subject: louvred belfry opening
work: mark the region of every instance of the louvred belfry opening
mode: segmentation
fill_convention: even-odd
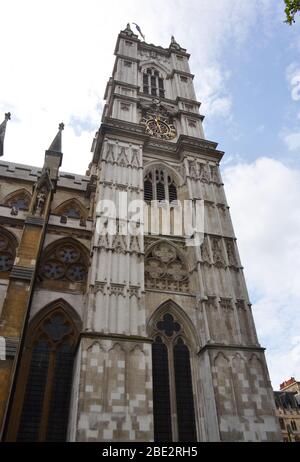
[[[175,182],[171,175],[164,169],[160,169],[154,168],[147,173],[144,178],[144,200],[147,202],[151,202],[152,200],[163,201],[167,200],[171,203],[177,200],[177,187]]]

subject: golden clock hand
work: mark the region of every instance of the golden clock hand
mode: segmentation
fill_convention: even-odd
[[[159,131],[159,133],[162,133],[161,125],[158,123],[157,124]]]

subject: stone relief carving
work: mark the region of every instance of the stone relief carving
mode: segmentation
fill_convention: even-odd
[[[120,150],[117,161],[118,165],[122,166],[127,167],[129,162],[128,163],[128,158],[127,156],[125,147],[121,147]]]
[[[139,155],[139,151],[137,149],[133,149],[132,152],[131,166],[134,168],[139,168],[140,166]]]
[[[208,264],[211,265],[211,259],[210,255],[208,238],[209,237],[205,236],[203,242],[201,246],[201,257],[203,262]]]
[[[225,310],[233,310],[233,307],[231,299],[221,298],[220,301],[220,307]]]
[[[114,150],[114,145],[108,142],[105,155],[105,159],[107,163],[111,163],[111,164],[115,163]]]
[[[141,251],[140,244],[138,236],[131,236],[130,239],[130,250],[131,252],[140,253]]]
[[[115,253],[126,253],[127,249],[126,237],[124,235],[116,234],[113,238],[112,244],[112,248]]]
[[[199,163],[199,171],[200,181],[205,183],[209,183],[210,181],[210,176],[209,167],[207,164]]]
[[[196,161],[194,160],[190,160],[188,164],[189,164],[189,174],[192,179],[199,179],[198,166]]]
[[[94,285],[94,293],[96,293],[100,292],[104,295],[106,295],[106,286],[108,285],[104,282],[96,281]]]
[[[218,183],[219,185],[220,181],[218,172],[218,168],[215,166],[210,166],[210,168],[211,178],[212,182]]]
[[[238,309],[246,311],[246,307],[245,302],[244,300],[237,300],[236,303],[237,310]]]
[[[36,199],[33,210],[33,215],[35,215],[42,216],[44,209],[48,192],[46,188],[42,188],[37,194]]]
[[[235,252],[234,243],[232,240],[226,239],[225,242],[228,260],[229,266],[233,266],[237,268],[238,264]]]
[[[169,59],[153,50],[154,51],[148,51],[144,50],[139,53],[141,58],[144,58],[144,60],[151,59],[152,59],[160,63],[165,65],[169,65],[170,64]]]
[[[226,264],[222,248],[222,242],[221,238],[212,237],[211,240],[212,249],[213,257],[214,264],[217,266],[224,267],[226,266]]]
[[[207,307],[211,309],[212,308],[216,310],[217,310],[217,308],[216,297],[212,296],[208,296],[206,303]]]
[[[125,297],[125,285],[119,284],[115,284],[111,283],[109,290],[110,291],[110,295],[115,295],[117,296],[122,295],[120,296]]]
[[[140,298],[139,293],[139,287],[137,286],[130,286],[128,289],[129,298],[131,298],[135,296],[136,298]]]
[[[145,260],[145,280],[146,288],[150,289],[167,290],[179,292],[185,292],[189,290],[189,274],[185,263],[174,247],[164,242],[153,247],[151,251],[148,254]]]

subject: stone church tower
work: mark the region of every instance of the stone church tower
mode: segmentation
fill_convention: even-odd
[[[102,123],[92,144],[93,159],[85,176],[60,172],[62,126],[46,154],[43,169],[1,161],[0,166],[0,336],[5,339],[6,356],[0,360],[0,419],[3,441],[275,441],[281,440],[264,352],[257,338],[242,268],[219,169],[223,153],[217,149],[216,143],[205,140],[199,108],[189,67],[189,54],[172,38],[170,46],[165,48],[141,42],[129,26],[117,36],[115,68],[106,88]],[[200,244],[190,246],[178,215],[185,201],[194,204],[200,202],[204,211],[204,227]],[[130,204],[146,201],[141,216],[125,214],[124,199]],[[115,216],[106,214],[102,205],[115,204]],[[169,228],[163,220],[166,216],[171,224]]]

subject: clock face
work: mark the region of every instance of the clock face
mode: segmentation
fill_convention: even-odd
[[[149,135],[154,136],[158,138],[169,140],[169,139],[173,139],[176,135],[176,130],[173,124],[168,123],[166,119],[158,115],[154,115],[149,117],[142,120],[142,123],[144,123],[146,127],[146,131]]]

